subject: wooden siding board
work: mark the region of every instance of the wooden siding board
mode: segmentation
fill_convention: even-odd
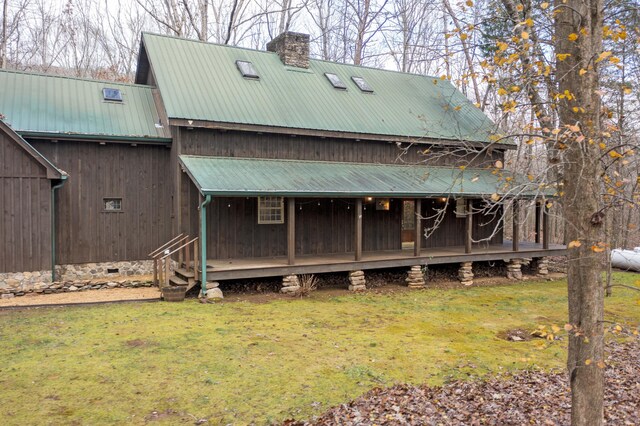
[[[0,133],[0,152],[2,160],[0,167],[0,211],[2,218],[0,225],[0,272],[12,272],[45,270],[50,269],[50,198],[51,184],[47,177],[46,168],[4,133]]]
[[[58,192],[57,215],[58,225],[57,231],[58,262],[62,264],[146,259],[148,253],[169,239],[171,235],[171,197],[168,149],[162,146],[117,144],[102,145],[90,142],[71,142],[61,141],[57,143],[41,140],[31,144],[71,176]],[[123,197],[123,211],[119,213],[103,213],[103,201],[104,197]]]
[[[191,130],[180,130],[180,153],[191,155],[206,155],[231,157],[292,159],[327,161],[376,163],[387,164],[422,162],[427,158],[419,153],[428,146],[415,144],[407,149],[406,154],[400,155],[401,151],[395,143],[379,141],[359,141],[334,138],[323,138],[308,136],[293,136],[276,134],[261,134],[233,131],[221,131],[195,128]],[[503,159],[503,152],[497,149],[483,154],[470,153],[466,159],[470,162],[467,167],[480,167],[494,162],[499,159]],[[459,155],[454,156],[439,155],[448,148],[438,147],[430,147],[434,160],[429,162],[429,165],[451,166],[460,164],[461,159]]]

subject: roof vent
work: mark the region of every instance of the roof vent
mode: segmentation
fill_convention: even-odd
[[[373,88],[361,77],[353,76],[351,78],[361,91],[369,93],[373,93],[374,92]]]
[[[326,78],[330,81],[334,88],[342,90],[346,90],[348,88],[347,87],[337,75],[332,73],[325,73]]]
[[[260,78],[255,68],[251,62],[238,60],[237,59],[236,64],[243,77],[250,79],[256,79],[256,80]]]
[[[122,94],[120,90],[121,89],[111,88],[103,88],[103,99],[106,101],[121,102],[123,101]]]

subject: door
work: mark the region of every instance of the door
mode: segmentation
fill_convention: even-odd
[[[409,243],[414,242],[415,230],[416,223],[415,208],[415,202],[412,200],[403,200],[402,221],[401,225],[402,227],[401,237],[402,239],[402,243]]]

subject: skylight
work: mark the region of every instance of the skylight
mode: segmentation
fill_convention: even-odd
[[[373,88],[361,77],[351,76],[353,77],[351,77],[355,84],[359,87],[361,91],[365,92],[372,93],[374,92]]]
[[[236,64],[243,77],[251,79],[258,79],[260,78],[255,68],[251,62],[238,60],[237,59]]]
[[[120,90],[121,89],[111,88],[103,88],[103,96],[104,100],[108,101],[121,102],[123,101],[122,94]]]
[[[330,73],[325,73],[326,78],[330,81],[334,88],[344,90],[348,89],[347,88],[347,87],[336,74]]]

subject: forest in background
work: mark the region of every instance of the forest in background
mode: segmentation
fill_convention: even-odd
[[[266,43],[285,30],[307,33],[311,35],[311,56],[319,59],[428,75],[438,79],[450,79],[469,99],[496,122],[499,135],[507,135],[518,144],[518,150],[509,155],[504,167],[529,176],[545,185],[554,185],[561,177],[555,168],[558,144],[551,146],[545,141],[559,121],[554,103],[558,100],[556,70],[558,59],[554,46],[553,8],[545,1],[484,0],[451,2],[447,0],[33,0],[1,0],[3,5],[0,31],[0,68],[127,82],[133,79],[142,31],[146,31],[216,43],[264,50]],[[606,67],[600,67],[602,100],[610,135],[605,152],[608,161],[603,191],[611,197],[606,216],[608,244],[613,248],[640,245],[639,216],[637,211],[638,165],[633,156],[624,154],[636,149],[640,124],[640,91],[639,6],[637,0],[615,0],[605,3],[605,47],[610,54]],[[561,209],[551,204],[553,242],[563,242],[564,236]],[[527,208],[523,226],[524,237],[531,240],[534,230],[533,208]],[[525,42],[526,51],[512,45]],[[505,223],[510,223],[510,211],[507,207]],[[508,238],[511,227],[504,226]]]

